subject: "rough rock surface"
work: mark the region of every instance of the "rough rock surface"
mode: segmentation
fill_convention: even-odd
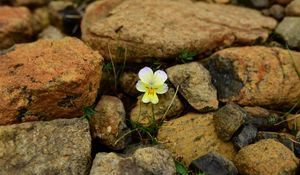
[[[233,145],[240,149],[241,148],[250,144],[254,142],[256,138],[257,134],[258,131],[256,127],[252,125],[247,125],[249,124],[242,126],[240,130],[235,135],[232,139],[232,143],[235,144]]]
[[[124,60],[115,57],[120,47],[128,49],[127,61],[141,62],[149,60],[153,57],[160,59],[164,59],[177,56],[184,50],[192,51],[199,54],[217,48],[231,45],[234,43],[252,43],[259,39],[265,40],[268,36],[268,32],[276,26],[276,20],[262,16],[258,11],[229,5],[215,4],[211,4],[200,2],[165,0],[128,0],[123,2],[120,0],[99,1],[90,5],[87,9],[81,25],[82,31],[82,39],[94,49],[99,51],[106,59],[115,58],[116,63]],[[109,50],[112,52],[110,57]]]
[[[262,140],[254,144],[252,144],[241,149],[236,156],[234,162],[240,173],[244,175],[252,175],[256,174],[263,175],[279,175],[284,174],[295,175],[297,166],[299,164],[299,160],[296,157],[293,152],[292,152],[282,144],[278,142],[271,139],[265,139],[267,140]]]
[[[296,103],[300,96],[300,81],[293,63],[293,60],[298,68],[300,67],[300,52],[290,51],[290,52],[293,57],[292,59],[287,50],[274,47],[269,48],[261,46],[250,46],[248,47],[244,47],[230,48],[219,51],[214,54],[208,59],[204,60],[204,65],[207,67],[211,74],[213,83],[217,90],[219,101],[226,102],[235,102],[240,105],[259,106],[271,108],[290,108]]]
[[[42,8],[37,8],[32,12],[33,18],[33,29],[35,33],[37,33],[41,31],[45,28],[50,24],[49,13],[48,8],[46,7],[40,7]]]
[[[162,120],[165,114],[165,119],[178,115],[183,111],[184,107],[177,95],[176,95],[172,104],[170,108],[166,114],[166,112],[175,94],[175,90],[173,88],[169,88],[168,92],[164,94],[158,96],[159,100],[158,104],[153,106],[152,105],[151,103],[146,104],[141,101],[143,95],[139,96],[135,107],[131,110],[130,114],[130,118],[131,120],[140,124],[146,125],[150,124],[154,121],[153,120],[157,121]]]
[[[16,46],[15,50],[0,56],[0,94],[1,98],[0,103],[0,125],[26,121],[41,120],[50,120],[56,118],[69,118],[82,116],[84,107],[93,104],[99,87],[99,82],[101,75],[102,58],[98,53],[93,51],[78,39],[70,38],[66,38],[61,40],[41,40],[27,44],[21,44]]]
[[[273,139],[281,143],[291,150],[292,151],[294,151],[294,141],[297,141],[295,137],[295,136],[292,135],[287,133],[268,132],[263,131],[259,131],[257,134],[257,139],[261,140],[262,139]]]
[[[147,147],[145,148],[138,148],[133,154],[129,155],[119,155],[115,153],[98,153],[95,158],[93,164],[90,175],[104,175],[108,174],[113,175],[135,174],[136,175],[163,175],[172,175],[176,172],[175,168],[175,164],[173,159],[171,155],[168,151],[160,149],[153,147]]]
[[[125,148],[125,137],[122,139],[118,139],[125,135],[127,127],[125,121],[126,113],[122,101],[116,97],[103,95],[95,108],[95,114],[91,118],[90,122],[91,128],[91,133],[93,138],[97,138],[102,144],[116,150]]]
[[[20,174],[24,175],[39,174],[70,174],[83,175],[89,172],[91,157],[90,158],[91,151],[91,139],[87,120],[81,119],[60,119],[47,122],[31,122],[6,126],[0,126],[0,174],[3,175]]]
[[[167,69],[166,71],[172,84],[176,87],[179,86],[179,92],[189,103],[193,108],[199,111],[205,112],[207,111],[216,110],[218,107],[217,92],[211,81],[211,77],[209,73],[200,63],[196,62],[189,63],[173,66]]]
[[[3,49],[10,47],[15,43],[18,42],[23,42],[28,40],[33,34],[33,30],[32,21],[31,21],[33,18],[29,10],[25,7],[18,7],[0,6],[0,50]]]
[[[39,32],[39,39],[62,39],[64,36],[65,38],[65,36],[60,30],[53,26],[50,25],[44,29],[40,34]]]
[[[175,157],[182,158],[183,162],[188,166],[193,160],[210,152],[213,151],[217,152],[230,160],[233,160],[233,158],[236,153],[234,147],[230,142],[226,143],[219,139],[216,133],[215,128],[213,122],[213,113],[202,114],[190,113],[179,118],[166,122],[159,130],[157,138],[162,143],[173,153]]]
[[[283,19],[284,20],[280,22],[275,31],[276,32],[282,36],[287,43],[290,48],[296,48],[300,49],[300,37],[299,33],[300,29],[300,17],[286,17]]]
[[[242,108],[235,104],[228,104],[223,107],[219,109],[215,114],[214,112],[214,124],[219,138],[225,141],[229,141],[236,131],[244,124],[245,120],[247,114],[246,113]]]
[[[294,0],[289,4],[288,4],[285,10],[286,14],[289,16],[300,16],[300,0]]]

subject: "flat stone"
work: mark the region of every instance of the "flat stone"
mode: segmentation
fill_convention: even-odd
[[[16,46],[15,50],[4,55],[0,55],[0,94],[1,98],[0,103],[0,125],[38,120],[50,120],[58,118],[71,118],[83,116],[83,108],[93,104],[97,94],[101,77],[102,57],[96,52],[91,49],[78,39],[72,38],[66,38],[61,40],[39,40],[35,42],[27,44],[21,44]]]
[[[198,172],[202,172],[206,174],[207,175],[237,175],[238,173],[238,171],[234,164],[231,161],[224,157],[218,154],[219,153],[212,152],[198,158],[192,161],[189,167],[192,171],[196,173]]]
[[[214,54],[208,59],[204,60],[203,63],[210,72],[212,77],[212,81],[217,90],[219,102],[234,102],[242,106],[259,106],[269,108],[276,108],[281,109],[286,108],[290,108],[297,102],[300,97],[300,81],[294,66],[300,67],[300,52],[290,51],[293,58],[292,60],[288,50],[281,49],[276,47],[252,46],[242,47],[230,48],[219,51]]]
[[[10,47],[16,43],[28,41],[32,36],[33,34],[33,28],[32,23],[33,17],[29,10],[25,7],[18,7],[0,6],[0,42],[0,52],[1,54],[1,49],[6,49]]]
[[[189,113],[185,115],[173,120],[171,120],[163,124],[159,129],[157,137],[159,141],[165,145],[167,149],[171,151],[176,158],[182,158],[183,163],[184,163],[188,166],[191,162],[199,157],[204,155],[212,151],[217,152],[230,160],[233,160],[233,158],[236,153],[234,146],[229,142],[226,143],[219,139],[215,130],[213,119],[213,114],[211,113],[203,114]]]
[[[199,111],[204,112],[215,110],[218,108],[217,92],[211,81],[211,77],[209,73],[200,63],[196,62],[189,63],[178,65],[173,66],[166,69],[169,79],[175,87],[179,86],[179,92],[188,102],[193,108]]]
[[[118,98],[113,96],[109,96],[103,95],[95,108],[95,114],[91,118],[90,122],[92,138],[99,139],[100,143],[112,149],[117,150],[124,149],[126,142],[126,137],[122,137],[127,133],[127,127],[125,122],[126,118],[126,113],[122,101]]]
[[[256,137],[258,131],[257,128],[252,125],[243,125],[245,126],[241,127],[240,131],[236,133],[236,134],[232,139],[232,143],[239,149],[252,143],[255,141]]]
[[[236,131],[244,124],[246,115],[247,115],[243,108],[242,108],[235,104],[227,104],[216,112],[215,114],[214,112],[214,124],[219,138],[220,138],[224,141],[229,141]]]
[[[300,16],[300,0],[294,0],[286,6],[285,11],[288,16]]]
[[[84,119],[59,119],[47,122],[30,122],[5,126],[0,126],[0,174],[4,175],[17,174],[27,175],[36,174],[69,174],[84,175],[88,173],[90,167],[91,157],[91,139],[88,121]]]
[[[257,134],[257,139],[261,140],[262,139],[273,139],[281,143],[291,150],[292,151],[294,152],[294,142],[296,139],[294,136],[286,133],[269,132],[263,131],[259,131]]]
[[[279,24],[276,29],[275,32],[281,35],[287,43],[290,48],[296,48],[300,49],[300,37],[298,33],[300,30],[300,17],[285,17]]]
[[[170,87],[168,91],[164,94],[160,95],[158,95],[159,101],[157,105],[153,105],[150,103],[146,104],[141,101],[143,95],[140,95],[137,102],[135,107],[131,110],[130,115],[130,117],[131,121],[144,125],[148,125],[153,124],[153,122],[169,119],[174,116],[179,115],[184,109],[184,107],[182,103],[175,92],[175,89]],[[168,108],[171,103],[173,103],[172,104],[168,111],[169,112],[166,112]],[[175,95],[174,101],[172,102],[172,100]]]
[[[222,47],[226,47],[236,43],[248,44],[254,42],[259,39],[266,40],[269,32],[276,26],[276,20],[263,16],[258,11],[250,9],[229,5],[200,2],[165,0],[127,0],[108,0],[95,2],[89,5],[84,16],[81,27],[82,31],[82,39],[94,49],[99,51],[108,60],[113,57],[115,62],[123,62],[123,58],[116,57],[119,48],[124,48],[128,49],[127,62],[142,62],[149,61],[154,57],[160,60],[175,58],[185,50],[199,54]]]
[[[292,152],[282,144],[278,142],[271,139],[266,139],[258,142],[254,144],[249,145],[241,149],[236,156],[234,162],[240,174],[247,175],[259,174],[260,175],[283,174],[296,175],[296,171],[299,161],[296,157],[293,152]]]

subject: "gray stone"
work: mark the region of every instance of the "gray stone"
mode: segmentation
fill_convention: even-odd
[[[143,62],[152,60],[154,57],[160,60],[175,58],[185,50],[199,54],[216,49],[229,46],[235,43],[249,44],[254,42],[258,39],[266,40],[270,31],[276,26],[276,21],[268,17],[264,17],[257,11],[236,6],[201,2],[194,3],[190,1],[166,0],[126,0],[106,0],[102,1],[97,1],[89,5],[82,21],[82,39],[94,49],[99,51],[108,61],[112,57],[115,62],[123,62],[123,59],[116,56],[120,47],[128,49],[127,62]]]
[[[244,124],[246,115],[247,115],[243,108],[242,108],[235,104],[227,104],[216,112],[215,114],[214,112],[214,124],[219,137],[220,138],[225,141],[229,141],[236,131]]]
[[[38,37],[41,39],[61,39],[66,36],[60,31],[60,30],[55,27],[50,25],[51,26],[46,27],[41,33],[40,32]]]
[[[278,4],[275,4],[271,6],[270,9],[270,13],[275,19],[280,20],[283,18],[284,18],[285,14],[285,8],[282,6]]]
[[[256,137],[258,131],[257,128],[252,125],[244,125],[240,130],[232,139],[233,144],[239,149],[252,143],[255,141]]]
[[[187,64],[176,65],[168,68],[166,71],[172,84],[176,87],[179,86],[179,92],[188,102],[193,108],[199,111],[204,112],[215,110],[218,108],[217,92],[211,81],[211,77],[209,73],[200,63],[196,62],[186,63]]]
[[[291,150],[292,151],[294,152],[294,142],[296,139],[294,136],[286,133],[282,133],[270,132],[259,131],[257,134],[257,138],[258,140],[265,139],[273,139],[281,143]]]
[[[215,152],[211,152],[192,161],[189,167],[192,171],[196,173],[201,172],[205,173],[205,175],[237,175],[238,173],[238,171],[233,162]]]
[[[117,150],[124,149],[126,142],[126,137],[122,137],[127,133],[127,127],[125,121],[126,113],[122,101],[116,97],[103,95],[95,108],[95,114],[91,118],[90,122],[92,138],[99,139],[100,143],[112,149]]]
[[[252,6],[256,8],[265,8],[270,6],[270,4],[269,0],[249,0]]]
[[[0,174],[5,175],[20,174],[24,175],[41,174],[47,174],[51,175],[58,174],[83,175],[87,174],[90,168],[91,156],[91,139],[88,121],[84,119],[59,119],[47,122],[33,122],[4,126],[0,126]]]
[[[290,48],[300,48],[300,37],[299,33],[300,29],[300,17],[285,17],[282,22],[280,22],[275,31],[277,33],[281,35],[285,40]]]
[[[292,2],[288,4],[285,10],[286,14],[289,16],[300,16],[300,0],[293,0]]]

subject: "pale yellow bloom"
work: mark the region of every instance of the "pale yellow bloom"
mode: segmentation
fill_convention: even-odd
[[[148,67],[144,67],[144,68],[140,70],[138,75],[140,79],[137,83],[136,86],[137,90],[144,93],[142,100],[144,103],[148,103],[150,102],[153,104],[157,104],[159,100],[157,94],[162,94],[167,92],[168,91],[168,87],[166,83],[164,83],[167,79],[167,75],[164,71],[160,70],[155,71],[155,73],[153,73],[152,69]]]

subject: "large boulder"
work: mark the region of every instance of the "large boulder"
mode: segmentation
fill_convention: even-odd
[[[262,106],[270,108],[279,108],[279,109],[292,107],[300,97],[300,80],[297,74],[296,67],[300,68],[300,52],[290,51],[274,47],[253,46],[251,47],[242,47],[230,48],[219,51],[214,54],[208,59],[203,62],[210,72],[213,80],[213,83],[217,90],[219,101],[226,102],[235,102],[241,105],[258,106]]]
[[[88,7],[84,16],[81,26],[83,40],[94,49],[99,51],[108,60],[113,59],[117,62],[123,62],[124,57],[118,57],[120,50],[126,48],[127,52],[126,61],[133,62],[140,62],[148,60],[154,57],[160,59],[164,59],[176,56],[185,50],[199,54],[217,48],[231,45],[234,43],[252,43],[260,39],[265,40],[268,36],[269,30],[273,29],[276,25],[276,21],[268,17],[264,17],[257,11],[236,6],[217,4],[210,4],[202,2],[181,1],[167,0],[126,0],[105,0],[93,3]]]
[[[30,122],[5,126],[0,126],[0,175],[22,174],[24,175],[37,174],[69,174],[84,175],[88,173],[90,167],[91,157],[91,139],[88,121],[84,119],[60,119],[46,122],[37,121],[39,122]]]
[[[96,97],[101,76],[102,58],[97,52],[95,52],[78,39],[70,38],[66,38],[61,40],[41,40],[33,43],[17,45],[15,50],[0,56],[0,94],[1,98],[0,103],[0,125],[15,123],[26,121],[41,120],[50,120],[56,118],[69,118],[82,116],[84,107],[93,104]]]

